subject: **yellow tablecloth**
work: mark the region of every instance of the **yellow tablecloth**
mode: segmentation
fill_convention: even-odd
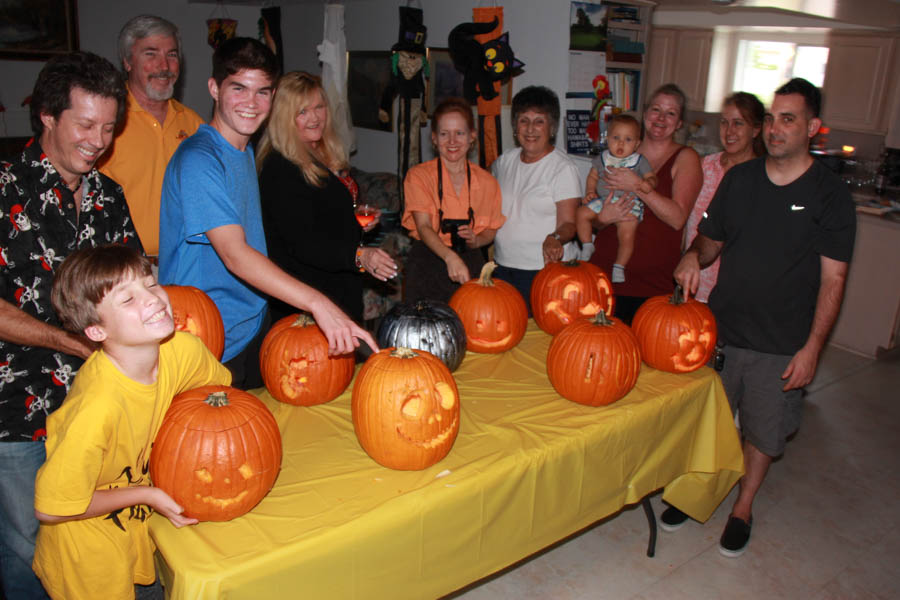
[[[329,404],[307,408],[279,404],[263,390],[258,394],[274,413],[283,435],[284,455],[281,473],[272,491],[251,513],[228,523],[204,523],[178,530],[157,514],[149,524],[163,560],[159,564],[170,598],[195,600],[202,598],[403,598],[420,599],[441,596],[496,571],[662,488],[664,497],[698,520],[706,520],[743,472],[739,441],[719,378],[708,367],[690,374],[672,375],[644,366],[636,386],[625,398],[606,408],[589,408],[558,397],[546,377],[545,359],[551,338],[532,324],[518,347],[501,355],[469,354],[455,375],[461,398],[461,431],[446,459],[421,472],[400,472],[381,467],[367,456],[356,440],[351,420],[350,389]]]

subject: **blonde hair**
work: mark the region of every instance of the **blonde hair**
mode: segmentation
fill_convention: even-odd
[[[318,187],[323,187],[328,177],[328,170],[337,173],[348,168],[349,164],[346,152],[332,126],[331,110],[319,77],[300,71],[285,73],[279,80],[266,130],[261,139],[256,156],[257,171],[261,170],[267,156],[274,150],[298,167],[309,184]],[[309,107],[315,99],[316,90],[320,93],[323,101],[326,105],[328,114],[322,138],[318,146],[314,148],[301,140],[295,121],[301,110]]]

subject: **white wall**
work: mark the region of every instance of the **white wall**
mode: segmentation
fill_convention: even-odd
[[[223,16],[223,10],[214,4],[196,4],[181,0],[159,0],[149,3],[144,0],[79,0],[78,7],[81,48],[105,56],[117,64],[115,42],[119,29],[130,17],[147,12],[169,19],[180,28],[184,57],[180,96],[183,102],[205,117],[209,116],[212,104],[206,88],[212,52],[206,41],[206,18]],[[569,0],[505,0],[503,29],[511,32],[510,42],[518,58],[526,63],[525,72],[514,80],[513,91],[532,84],[547,85],[563,97],[566,90]],[[348,50],[388,50],[397,40],[399,21],[396,0],[352,0],[346,3],[345,18]],[[322,41],[324,1],[282,5],[282,32],[285,50],[285,68],[320,72],[315,46]],[[43,62],[0,61],[0,99],[7,108],[5,136],[31,135],[27,109],[18,105],[29,94]],[[445,0],[422,0],[425,24],[428,28],[427,46],[446,47],[448,33],[456,24],[473,19],[471,9],[477,3]],[[396,134],[357,128],[358,151],[353,159],[354,165],[367,170],[396,171]],[[224,5],[224,12],[239,21],[237,35],[256,36],[259,7]],[[504,121],[505,147],[510,147],[508,120]],[[426,127],[423,132],[425,154],[429,152]]]

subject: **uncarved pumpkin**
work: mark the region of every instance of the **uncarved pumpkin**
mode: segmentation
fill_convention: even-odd
[[[641,361],[637,340],[629,327],[616,318],[608,318],[602,311],[590,319],[580,319],[563,328],[552,340],[547,357],[547,371],[551,384],[561,396],[575,402],[591,406],[607,405],[620,399],[634,387],[640,371]]]
[[[612,316],[614,304],[614,297],[611,284],[603,270],[589,262],[573,260],[565,262],[551,262],[538,272],[533,281],[530,294],[531,305],[534,319],[540,328],[551,335],[556,335],[562,328],[578,319],[593,317],[601,309],[608,317]]]
[[[705,365],[713,354],[717,338],[717,329],[715,317],[707,305],[694,299],[685,299],[680,285],[671,296],[656,296],[649,299],[637,310],[632,322],[632,327],[640,345],[643,359],[650,366],[667,372],[680,373],[693,371]]]
[[[438,462],[448,454],[458,434],[460,419],[460,410],[457,385],[447,366],[436,357],[426,351],[400,347],[384,349],[370,356],[361,368],[355,381],[352,394],[352,418],[356,434],[361,446],[379,464],[396,470],[422,470]]]
[[[445,363],[451,372],[455,371],[461,363],[466,353],[466,333],[458,315],[447,303],[433,300],[421,300],[414,302],[403,302],[395,305],[384,317],[378,330],[377,341],[379,347],[395,347],[399,346],[425,350],[435,355]]]
[[[150,474],[154,485],[165,491],[184,508],[184,515],[203,521],[227,521],[247,513],[268,493],[277,478],[282,458],[282,441],[275,419],[263,403],[251,394],[231,387],[211,385],[183,392],[173,399],[154,442],[150,458]]]
[[[352,379],[355,366],[353,354],[328,356],[328,341],[311,316],[304,314],[296,314],[284,318],[275,323],[265,337],[260,349],[260,366],[264,384],[271,395],[279,401],[293,405],[310,406],[324,403],[333,400],[345,390]]]
[[[219,311],[212,299],[204,291],[192,286],[167,285],[163,286],[169,297],[172,308],[176,331],[187,331],[199,337],[215,357],[221,361],[224,349],[224,325]]]
[[[492,279],[492,274],[497,264],[492,261],[485,264],[478,279],[471,280],[462,285],[452,296],[449,303],[459,316],[466,333],[468,350],[480,353],[500,353],[516,346],[524,336],[528,317],[525,302],[518,290],[506,281]]]

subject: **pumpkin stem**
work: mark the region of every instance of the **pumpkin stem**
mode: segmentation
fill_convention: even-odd
[[[492,279],[492,275],[497,265],[495,261],[488,261],[483,267],[480,274],[479,283],[482,286],[489,287],[494,285]]]
[[[676,285],[674,291],[673,295],[671,298],[671,304],[676,305],[676,306],[685,303],[686,301],[685,295],[681,285]]]
[[[226,391],[218,391],[210,394],[207,397],[204,401],[207,404],[212,407],[221,407],[226,406],[229,404]]]
[[[564,266],[573,267],[577,267],[583,262],[577,259],[571,259],[567,261],[565,261],[562,263]]]
[[[314,319],[312,315],[304,312],[299,314],[292,325],[292,327],[304,327],[316,324]]]
[[[406,347],[399,346],[394,348],[390,354],[390,356],[405,359],[413,358],[419,356],[413,349]]]
[[[595,325],[600,325],[609,326],[613,325],[613,321],[609,319],[603,310],[600,310],[594,317],[590,319],[590,322]]]

